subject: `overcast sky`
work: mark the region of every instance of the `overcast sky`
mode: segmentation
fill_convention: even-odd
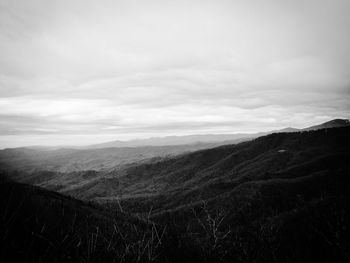
[[[284,0],[231,0],[141,1],[35,0],[0,0],[0,147],[10,147],[27,145],[90,144],[97,142],[170,135],[267,131],[288,126],[304,127],[337,118],[350,118],[350,0],[306,0],[300,1]]]

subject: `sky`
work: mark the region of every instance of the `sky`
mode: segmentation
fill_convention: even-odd
[[[0,148],[33,145],[82,145],[115,140],[124,140],[172,135],[229,133],[265,131],[288,127],[302,128],[337,118],[350,118],[350,0],[305,0],[301,1],[283,0],[185,0],[169,1],[129,0],[123,1],[59,0],[0,0]]]

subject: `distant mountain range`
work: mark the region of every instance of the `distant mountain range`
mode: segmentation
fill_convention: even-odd
[[[273,130],[265,132],[249,133],[218,134],[196,134],[180,136],[175,136],[155,137],[144,139],[135,139],[126,141],[116,140],[103,143],[81,146],[68,145],[62,146],[50,146],[40,145],[21,147],[16,148],[26,148],[38,150],[46,150],[71,149],[92,149],[115,148],[154,146],[166,146],[189,145],[196,145],[195,150],[199,147],[201,149],[218,146],[221,145],[238,143],[266,135],[274,133],[291,132],[308,131],[322,129],[326,128],[345,127],[350,125],[350,121],[347,119],[335,119],[330,121],[317,125],[300,129],[291,127],[284,128],[279,130]]]
[[[80,148],[75,148],[25,147],[0,150],[0,171],[8,171],[19,170],[25,173],[36,173],[39,171],[47,171],[63,173],[87,171],[89,170],[100,171],[105,171],[128,164],[144,162],[170,157],[195,151],[217,147],[222,145],[235,144],[251,140],[258,137],[274,133],[282,133],[306,131],[316,130],[326,128],[349,126],[349,120],[336,119],[319,125],[310,127],[303,129],[287,128],[280,130],[250,134],[237,134],[203,135],[173,136],[123,142],[117,141]]]
[[[250,133],[223,134],[190,135],[184,136],[175,136],[157,137],[146,139],[139,139],[127,141],[117,141],[119,140],[98,144],[96,144],[84,147],[82,148],[91,149],[114,147],[129,147],[152,146],[181,145],[185,144],[204,143],[217,143],[221,142],[230,143],[235,143],[259,137],[265,135],[273,133],[284,132],[293,132],[314,130],[327,128],[350,126],[350,121],[346,119],[335,119],[330,121],[323,123],[319,125],[309,127],[302,129],[293,128],[289,127],[281,130],[275,130],[267,132],[261,132],[249,134]]]

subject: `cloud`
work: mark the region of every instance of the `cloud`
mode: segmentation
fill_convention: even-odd
[[[289,126],[302,127],[337,117],[350,118],[350,112],[350,51],[350,38],[347,32],[350,25],[349,1],[282,1],[270,0],[262,2],[258,1],[134,1],[50,1],[32,0],[28,1],[0,0],[0,126],[2,136],[17,136],[20,142],[35,142],[35,135],[59,136],[48,141],[58,142],[80,135],[92,141],[103,138],[102,134],[119,138],[133,138],[138,136],[194,133],[256,131]]]

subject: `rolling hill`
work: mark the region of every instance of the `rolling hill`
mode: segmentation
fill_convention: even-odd
[[[158,158],[125,163],[98,170],[81,170],[65,172],[38,170],[2,170],[2,177],[40,186],[50,190],[20,184],[6,181],[2,188],[2,213],[6,215],[8,210],[19,211],[19,201],[14,204],[11,200],[25,200],[27,209],[20,212],[19,221],[14,221],[12,229],[24,229],[26,220],[35,211],[44,211],[36,214],[34,222],[45,222],[30,227],[40,232],[64,210],[69,219],[56,222],[68,227],[75,213],[82,214],[81,221],[92,227],[77,227],[77,236],[86,228],[89,237],[96,235],[96,226],[104,233],[113,233],[113,221],[124,226],[123,239],[115,242],[123,245],[114,249],[119,253],[111,256],[106,248],[113,237],[103,234],[105,238],[95,242],[100,246],[95,255],[107,262],[120,261],[127,243],[133,253],[128,254],[131,262],[234,262],[348,262],[350,242],[350,164],[350,127],[339,127],[284,133],[274,133],[244,142]],[[148,248],[142,236],[155,237],[161,232],[161,237],[152,247],[151,259],[143,254],[138,261],[136,245],[141,243]],[[56,245],[64,239],[65,234],[58,235],[54,230],[48,230],[44,244],[46,249],[51,242]],[[10,252],[23,247],[18,233],[5,236],[14,237],[14,241],[4,243],[4,247],[8,250],[7,244],[18,244]],[[52,250],[53,256],[62,259],[65,254],[60,250]],[[30,231],[25,230],[25,245],[30,244]],[[76,258],[85,260],[88,252],[79,252]],[[28,191],[40,197],[27,198],[28,189],[35,189]],[[14,195],[9,192],[14,186],[16,190]],[[68,208],[60,210],[62,202]],[[34,252],[33,258],[38,258]]]
[[[308,131],[322,129],[330,128],[345,127],[350,126],[350,120],[346,119],[335,119],[321,124],[319,125],[312,126],[304,129],[302,130]]]
[[[235,145],[228,145],[148,162],[125,165],[108,171],[80,173],[76,183],[67,181],[67,186],[60,189],[63,193],[87,200],[113,200],[113,198],[120,198],[124,200],[137,198],[149,201],[160,196],[170,209],[174,204],[174,200],[179,201],[179,197],[188,198],[193,202],[211,197],[242,184],[252,181],[307,175],[313,172],[322,171],[325,164],[329,167],[342,167],[347,164],[349,142],[347,133],[349,128],[334,129],[296,133],[282,133],[269,135]],[[59,183],[58,178],[53,178],[39,184],[48,188]],[[75,172],[75,177],[70,174],[64,174],[59,177],[64,183],[69,178],[73,179],[79,174]],[[300,171],[299,175],[291,174],[294,170]]]
[[[21,148],[7,149],[0,151],[0,170],[12,171],[16,170],[21,171],[26,171],[27,173],[41,171],[49,171],[62,173],[93,170],[97,171],[106,170],[130,163],[146,161],[155,158],[172,156],[184,153],[217,146],[216,144],[202,144],[197,144],[172,146],[157,146],[131,147],[115,148],[93,149],[88,150],[63,148],[52,150],[41,149]]]
[[[154,256],[159,240],[153,234],[159,229],[154,225],[123,213],[111,213],[95,205],[88,203],[37,187],[18,183],[1,178],[0,185],[0,214],[1,218],[0,237],[0,262],[102,262],[147,262],[149,255]]]

